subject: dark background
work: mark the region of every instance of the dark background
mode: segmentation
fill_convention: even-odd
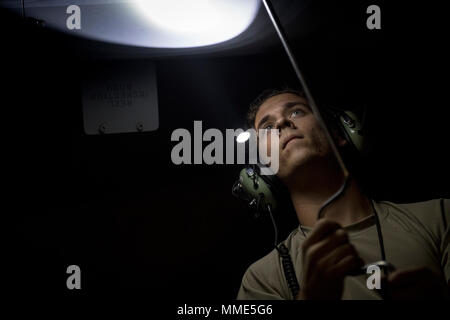
[[[231,196],[231,187],[240,169],[239,165],[173,165],[169,154],[175,143],[170,141],[171,131],[181,127],[193,132],[193,120],[203,120],[203,131],[210,127],[222,129],[242,127],[247,106],[263,89],[283,85],[297,85],[286,55],[279,44],[244,51],[151,58],[157,65],[160,129],[150,133],[86,136],[83,131],[80,82],[91,66],[101,62],[118,64],[145,59],[142,55],[126,55],[126,48],[83,40],[24,23],[17,17],[2,10],[0,23],[2,76],[3,152],[6,190],[3,215],[15,218],[11,230],[13,234],[6,244],[13,254],[7,263],[12,269],[11,277],[18,292],[97,296],[106,294],[125,295],[139,291],[155,298],[174,297],[181,301],[231,300],[235,298],[243,273],[250,264],[272,250],[273,233],[268,219],[254,220],[244,204]],[[350,2],[315,1],[306,9],[313,17],[310,30],[290,39],[314,95],[319,102],[358,110],[365,104],[369,109],[368,125],[371,150],[365,164],[365,177],[371,196],[381,200],[412,202],[449,196],[448,113],[448,50],[445,44],[448,35],[442,8],[398,3],[398,7],[382,2]],[[382,11],[382,30],[370,31],[365,28],[366,9],[369,4],[379,4]],[[82,291],[76,292],[66,289],[66,267],[72,264],[80,265],[82,272]],[[282,229],[282,238],[295,226],[292,217],[277,217]]]

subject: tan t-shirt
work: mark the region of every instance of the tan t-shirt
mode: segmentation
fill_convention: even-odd
[[[386,201],[372,202],[379,217],[386,255],[386,260],[398,269],[426,266],[444,275],[448,284],[450,280],[450,226],[450,199],[436,199],[428,201],[404,204],[398,204]],[[252,264],[244,274],[237,299],[293,299],[292,295],[286,281],[278,252],[274,249],[269,254]],[[354,245],[361,258],[367,263],[381,260],[381,254],[374,214],[362,220],[344,228],[348,233],[350,242]],[[362,275],[358,276],[347,276],[344,281],[343,299],[380,299],[380,295],[373,290],[368,289],[366,283],[369,275]],[[302,279],[301,259],[302,259],[301,245],[305,238],[297,227],[283,242],[289,250],[294,266],[298,280]],[[302,227],[306,234],[310,233],[312,228]],[[301,289],[303,284],[299,283]]]

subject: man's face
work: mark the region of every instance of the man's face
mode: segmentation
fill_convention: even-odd
[[[304,98],[291,93],[284,93],[272,97],[266,100],[260,107],[255,118],[255,127],[259,133],[259,129],[279,129],[279,135],[279,167],[278,176],[283,180],[289,177],[291,173],[308,162],[327,157],[331,154],[331,149],[324,133]],[[270,154],[270,134],[268,132],[267,146],[268,154]]]

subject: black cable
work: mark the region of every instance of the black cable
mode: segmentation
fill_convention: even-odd
[[[267,204],[267,209],[271,218],[272,223],[274,228],[275,236],[275,247],[279,254],[282,260],[282,264],[286,281],[294,299],[296,298],[300,290],[298,281],[295,273],[295,269],[288,249],[282,242],[278,247],[278,230],[272,213],[271,206]]]
[[[322,213],[323,209],[326,207],[332,202],[338,199],[344,192],[349,184],[350,183],[348,183],[351,178],[350,174],[349,176],[345,177],[344,181],[342,185],[336,193],[334,194],[319,208],[317,216],[317,220],[321,219],[323,214]]]
[[[274,217],[272,213],[270,204],[268,205],[267,206],[269,213],[269,215],[271,219],[274,229],[274,246],[277,247],[278,241],[278,229],[275,222]]]
[[[376,225],[379,242],[380,246],[381,256],[383,261],[386,261],[386,256],[385,251],[383,238],[381,230],[381,227],[378,215],[376,211],[372,200],[369,199],[375,218]],[[388,269],[386,269],[386,274],[388,271]]]
[[[282,259],[282,264],[284,272],[285,277],[289,288],[291,292],[294,299],[296,298],[300,290],[293,263],[287,247],[286,247],[283,243],[278,246],[276,246],[276,248],[278,252]]]

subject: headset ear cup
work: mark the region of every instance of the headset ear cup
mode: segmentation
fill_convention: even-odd
[[[259,163],[257,165],[258,169],[257,173],[264,182],[266,182],[267,185],[269,185],[271,191],[274,195],[275,197],[275,199],[278,192],[278,187],[280,182],[278,177],[274,174],[275,175],[261,175],[261,168],[265,167],[267,167]]]
[[[347,111],[331,107],[327,108],[335,125],[337,125],[341,134],[353,150],[358,153],[363,153],[365,146],[365,139],[364,139],[362,123],[357,115],[351,111]]]
[[[278,176],[274,174],[275,175],[260,175],[260,178],[268,185],[271,192],[271,195],[275,202],[276,206],[273,211],[275,213],[274,217],[277,222],[278,230],[280,235],[290,233],[293,227],[297,227],[299,222],[297,216],[289,191],[287,188]],[[266,166],[258,163],[258,174],[260,174],[259,169]]]
[[[363,153],[365,145],[365,139],[363,133],[363,129],[362,124],[358,116],[354,113],[350,111],[342,111],[339,119],[343,130],[347,138],[347,140],[351,145],[359,154]]]
[[[239,175],[239,180],[232,190],[233,194],[237,197],[246,200],[246,199],[251,203],[258,203],[258,208],[262,211],[267,211],[267,205],[270,205],[271,209],[275,211],[278,206],[277,200],[275,195],[278,191],[275,191],[275,177],[269,176],[261,175],[261,170],[262,166],[259,164],[251,164],[242,169]],[[241,195],[245,193],[245,197]]]
[[[276,211],[290,211],[294,210],[288,189],[276,174],[270,175],[260,175],[260,171],[261,167],[267,167],[259,163],[257,164],[258,168],[257,171],[261,179],[268,185],[277,204]]]

